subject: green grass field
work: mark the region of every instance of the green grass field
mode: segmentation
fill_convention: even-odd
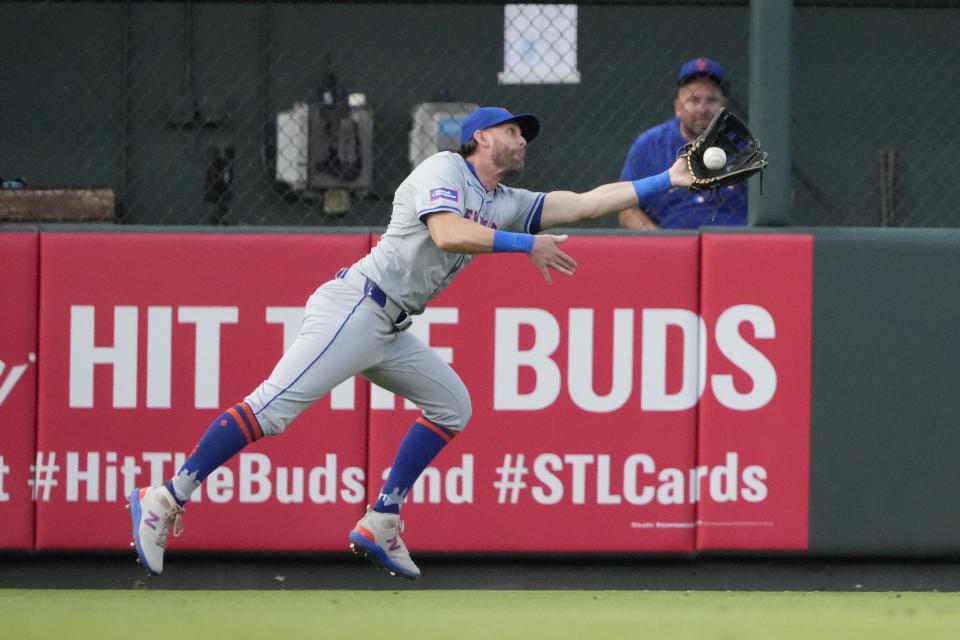
[[[61,638],[101,640],[170,638],[279,640],[283,639],[354,638],[362,640],[507,638],[592,640],[600,638],[780,640],[808,639],[960,638],[960,593],[701,592],[601,591],[266,591],[0,590],[0,636],[14,640]]]

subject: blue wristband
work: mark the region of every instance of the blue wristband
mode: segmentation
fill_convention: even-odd
[[[529,234],[509,232],[499,230],[495,230],[493,245],[493,252],[523,252],[529,254],[532,250],[534,243],[534,236]]]
[[[638,202],[643,202],[650,196],[669,189],[672,185],[668,171],[663,171],[662,173],[642,179],[631,181],[634,187],[638,197]]]

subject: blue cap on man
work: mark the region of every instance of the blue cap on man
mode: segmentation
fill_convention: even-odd
[[[467,144],[473,138],[473,134],[478,131],[509,122],[516,122],[521,130],[521,134],[529,144],[539,133],[540,125],[538,120],[532,113],[516,115],[501,107],[480,107],[462,120],[460,138],[461,145]]]
[[[722,65],[715,61],[705,58],[696,58],[685,63],[681,66],[678,77],[678,84],[682,85],[689,81],[693,76],[709,76],[716,80],[717,83],[722,83],[725,76],[725,71]]]

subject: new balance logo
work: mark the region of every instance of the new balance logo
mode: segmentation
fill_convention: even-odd
[[[0,379],[3,379],[0,383],[0,404],[1,406],[30,364],[36,361],[36,354],[30,353],[28,358],[29,362],[25,364],[12,366],[4,379],[3,376],[7,366],[1,359],[0,361]]]
[[[388,551],[396,551],[400,549],[399,536],[395,536],[385,541],[389,544]]]
[[[157,529],[157,524],[159,523],[160,519],[159,515],[158,515],[152,511],[148,511],[149,516],[143,522],[152,529],[155,530]]]

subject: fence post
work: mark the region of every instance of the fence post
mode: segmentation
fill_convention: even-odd
[[[770,154],[770,163],[762,178],[762,197],[760,177],[751,178],[748,217],[750,226],[784,226],[790,223],[791,160],[790,139],[791,115],[791,90],[792,0],[751,0],[750,23],[750,59],[749,126]]]

